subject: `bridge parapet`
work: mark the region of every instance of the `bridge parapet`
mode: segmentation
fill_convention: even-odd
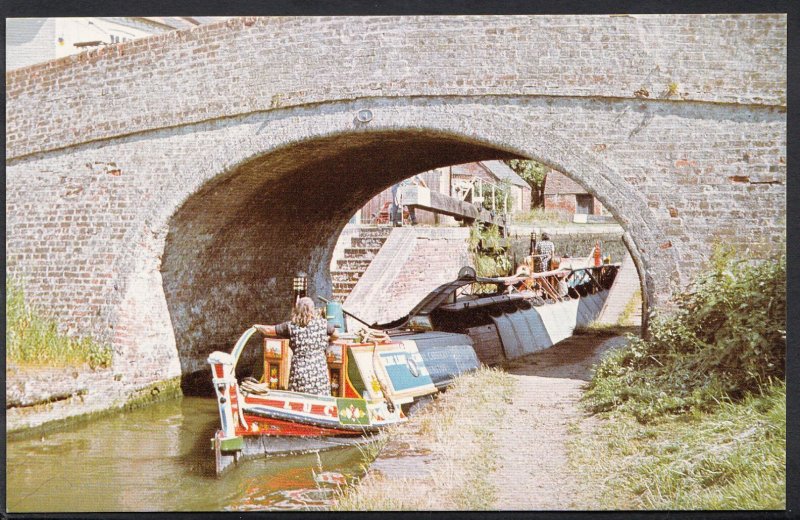
[[[752,15],[490,16],[349,17],[298,17],[242,18],[127,42],[6,73],[7,106],[6,121],[8,159],[97,140],[262,111],[333,101],[396,96],[517,96],[578,97],[705,102],[786,107],[786,15],[777,14]]]

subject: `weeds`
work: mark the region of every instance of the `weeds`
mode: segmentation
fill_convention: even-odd
[[[46,366],[71,366],[86,363],[93,368],[110,366],[112,353],[111,349],[96,342],[90,338],[71,338],[58,333],[56,322],[45,317],[36,309],[25,302],[24,292],[21,283],[9,277],[6,282],[6,349],[7,361],[23,365]]]
[[[515,223],[527,223],[541,225],[555,226],[568,224],[572,222],[572,215],[567,212],[549,209],[539,208],[534,208],[527,212],[523,213],[515,213],[513,217]]]
[[[638,309],[639,311],[642,306],[641,288],[637,288],[621,313],[618,319],[617,323],[623,326],[633,324],[633,317]]]
[[[676,311],[668,316],[654,316],[650,323],[648,340],[630,336],[629,346],[609,352],[599,364],[583,398],[585,409],[610,417],[592,437],[582,437],[573,442],[572,463],[580,467],[589,484],[602,508],[705,509],[785,509],[786,421],[784,372],[786,307],[786,257],[758,263],[736,259],[729,249],[717,248],[708,269],[689,290],[675,299]]]
[[[655,316],[650,323],[648,340],[631,336],[629,346],[607,356],[597,368],[585,397],[587,408],[593,412],[606,412],[616,408],[628,412],[642,422],[657,420],[667,414],[680,414],[694,410],[707,411],[728,400],[736,401],[784,377],[786,295],[785,291],[786,273],[785,257],[755,265],[733,258],[727,251],[719,251],[713,256],[711,272],[700,276],[692,289],[676,298],[677,310],[669,316]]]
[[[511,273],[514,267],[507,253],[510,247],[510,239],[502,237],[498,227],[494,225],[484,228],[477,220],[470,230],[469,244],[469,251],[472,256],[477,275],[481,277],[489,277],[504,276]],[[476,284],[476,291],[489,291],[494,290],[494,285]]]

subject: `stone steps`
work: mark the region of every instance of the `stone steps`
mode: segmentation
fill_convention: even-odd
[[[377,226],[375,227],[363,227],[359,229],[359,236],[366,238],[387,238],[391,232],[392,227],[388,226]]]
[[[332,282],[338,282],[357,281],[363,273],[363,270],[353,269],[344,269],[331,272]]]
[[[358,281],[349,280],[347,281],[336,281],[332,283],[332,288],[333,292],[344,292],[348,293],[354,288]]]
[[[380,251],[380,247],[352,247],[344,249],[344,259],[372,259]]]
[[[379,237],[359,237],[361,236],[351,238],[351,244],[353,248],[380,248],[383,244],[387,238]]]
[[[355,287],[358,282],[356,281],[348,281],[344,282],[332,282],[332,295],[335,300],[340,301],[344,301],[347,297],[352,291]]]
[[[354,288],[360,278],[367,269],[391,233],[392,228],[388,226],[360,227],[357,235],[351,237],[351,246],[344,249],[343,258],[337,260],[337,269],[331,271],[332,287],[332,295],[334,299],[343,302]]]
[[[337,261],[337,266],[338,270],[358,270],[365,271],[371,262],[373,258],[345,258]]]

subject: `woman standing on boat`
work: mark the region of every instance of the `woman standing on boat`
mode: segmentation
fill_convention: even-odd
[[[539,257],[537,272],[544,272],[550,270],[550,262],[554,255],[555,249],[555,244],[551,241],[548,233],[542,232],[542,239],[536,246],[536,252]]]
[[[256,329],[264,335],[289,338],[292,351],[292,358],[289,376],[289,391],[323,395],[330,395],[330,384],[325,352],[329,342],[329,337],[334,336],[335,327],[319,315],[311,298],[304,297],[299,299],[293,311],[291,320],[274,326],[268,325],[255,325]]]

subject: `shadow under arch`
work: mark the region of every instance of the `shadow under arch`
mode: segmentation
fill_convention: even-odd
[[[660,278],[648,272],[649,248],[662,237],[641,196],[589,153],[569,149],[561,137],[539,133],[535,142],[525,142],[526,125],[493,110],[479,107],[468,120],[456,113],[422,126],[389,121],[355,129],[349,120],[336,127],[322,125],[316,134],[305,127],[293,134],[288,130],[281,145],[245,150],[230,169],[211,177],[187,198],[169,219],[161,269],[164,292],[175,335],[185,392],[208,387],[207,353],[228,349],[239,333],[254,323],[276,322],[289,317],[292,276],[302,270],[309,274],[309,294],[330,296],[329,264],[335,241],[350,216],[373,196],[400,179],[437,167],[483,160],[515,158],[533,158],[569,176],[598,198],[624,227],[626,244],[638,266],[645,308],[651,302]],[[325,115],[338,108],[345,112],[349,107],[325,107]],[[539,145],[546,140],[550,145],[546,151]]]

